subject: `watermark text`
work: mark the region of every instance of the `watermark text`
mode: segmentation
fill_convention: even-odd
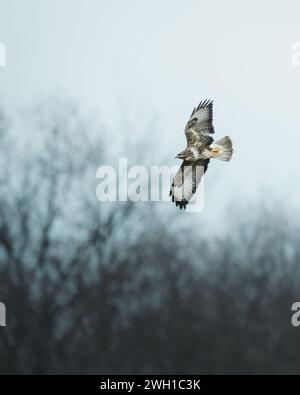
[[[0,41],[0,67],[5,67],[6,65],[6,47],[4,43]]]
[[[6,308],[4,303],[0,302],[0,326],[6,326]]]

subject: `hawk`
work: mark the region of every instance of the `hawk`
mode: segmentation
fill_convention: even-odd
[[[211,135],[214,133],[213,120],[213,101],[206,100],[201,102],[192,112],[185,129],[185,134],[187,141],[187,145],[186,149],[179,153],[176,158],[184,160],[181,165],[173,180],[170,193],[173,202],[178,206],[185,209],[195,192],[205,172],[206,172],[211,158],[227,161],[231,159],[233,151],[231,138],[227,136],[215,142]]]

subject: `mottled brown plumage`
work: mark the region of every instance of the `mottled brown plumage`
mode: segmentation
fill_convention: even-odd
[[[202,177],[207,170],[210,158],[214,158],[227,161],[230,160],[233,153],[231,139],[227,136],[214,143],[214,139],[210,135],[214,133],[213,120],[213,101],[205,100],[198,105],[198,107],[194,108],[185,128],[185,133],[187,141],[187,145],[186,149],[178,154],[175,158],[183,159],[183,163],[174,178],[171,188],[170,193],[172,200],[180,209],[185,208],[188,203],[196,191]]]

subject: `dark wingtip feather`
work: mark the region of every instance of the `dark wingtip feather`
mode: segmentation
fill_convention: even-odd
[[[179,206],[180,210],[185,209],[186,209],[186,207],[188,203],[188,201],[184,198],[183,200],[179,201],[175,201],[176,207]],[[172,201],[174,202],[174,194],[172,197]]]
[[[196,111],[200,111],[199,110],[207,107],[211,107],[213,104],[213,100],[211,100],[205,99],[204,101],[200,101],[199,105],[197,106]],[[194,114],[195,110],[194,108],[194,112],[193,110],[192,115]]]

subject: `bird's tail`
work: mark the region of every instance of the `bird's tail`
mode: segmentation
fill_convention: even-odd
[[[226,136],[221,139],[217,141],[216,141],[210,146],[212,149],[212,158],[218,159],[224,161],[229,161],[231,158],[233,153],[232,142],[230,138],[231,137]]]

